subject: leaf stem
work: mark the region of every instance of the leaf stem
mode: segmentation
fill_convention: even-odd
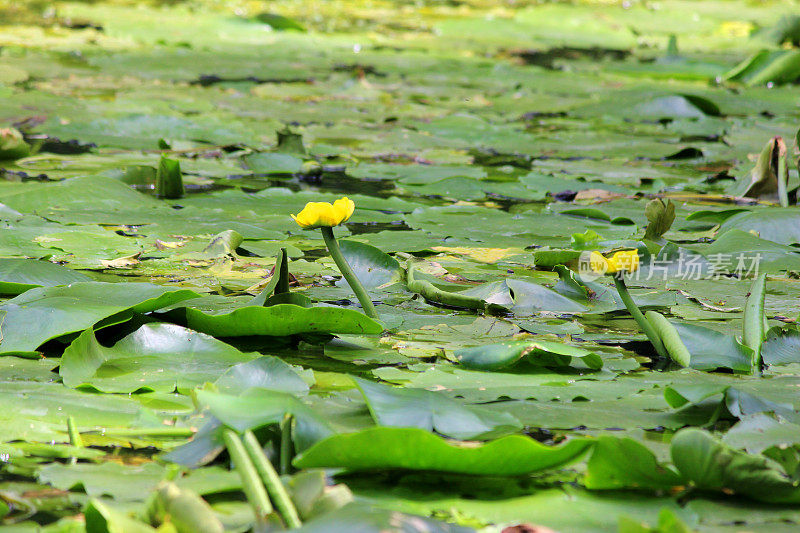
[[[341,273],[357,297],[363,309],[365,314],[371,318],[378,318],[378,316],[371,299],[363,286],[346,260],[335,238],[331,227],[322,227],[321,229],[324,240],[331,256],[338,267]]]
[[[249,430],[244,433],[244,446],[253,462],[269,494],[275,503],[275,506],[290,528],[299,528],[302,524],[296,509],[281,480],[270,461],[266,457],[260,444],[252,431]]]
[[[71,445],[77,448],[83,448],[83,443],[80,434],[78,430],[73,416],[68,416],[67,420],[67,424],[69,439]],[[73,456],[70,460],[70,464],[77,464],[77,457]]]
[[[243,443],[238,434],[229,428],[225,428],[222,433],[222,437],[234,466],[241,479],[243,491],[254,510],[257,523],[264,523],[268,515],[272,513],[273,508],[264,486],[260,480],[258,472],[250,459]]]
[[[280,448],[279,452],[280,456],[280,468],[281,474],[291,474],[292,443],[291,432],[293,416],[289,414],[286,414],[280,424]]]
[[[750,288],[750,292],[747,298],[745,306],[743,324],[743,343],[753,351],[751,362],[751,374],[760,376],[762,364],[761,351],[762,344],[767,331],[765,313],[764,309],[765,303],[766,285],[766,273],[761,273],[754,280]]]
[[[779,155],[778,162],[777,182],[778,188],[778,196],[781,207],[788,207],[789,205],[787,186],[788,178],[788,164],[785,152],[781,155]]]
[[[192,437],[196,432],[190,428],[184,427],[153,427],[155,428],[105,429],[97,429],[84,431],[85,434],[100,434],[107,437],[118,437],[122,438],[129,437],[158,437],[181,438]]]
[[[651,323],[647,320],[630,295],[622,275],[613,276],[616,289],[626,308],[637,323],[655,349],[659,356],[664,357],[669,357],[659,336]]]

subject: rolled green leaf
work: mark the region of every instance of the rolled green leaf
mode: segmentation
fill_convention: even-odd
[[[79,432],[76,425],[74,418],[70,415],[67,420],[68,433],[70,442],[71,445],[77,448],[83,447],[83,443]],[[70,458],[70,464],[77,464],[77,457],[74,456]]]
[[[647,321],[651,324],[653,328],[659,337],[667,353],[672,360],[683,367],[689,367],[691,360],[691,355],[681,339],[675,327],[662,314],[655,311],[648,311],[645,316]]]
[[[778,185],[778,196],[781,207],[788,207],[789,205],[787,185],[788,179],[788,163],[785,145],[783,145],[783,150],[779,157],[777,181]]]
[[[282,247],[280,254],[280,259],[276,262],[274,275],[278,275],[278,280],[275,289],[275,294],[289,293],[289,286],[290,282],[288,264],[288,257],[286,248]]]
[[[761,346],[767,331],[766,324],[765,312],[764,314],[766,274],[762,273],[752,282],[749,295],[747,299],[744,312],[743,335],[743,344],[753,350],[753,354],[751,363],[751,373],[756,374],[760,374],[761,368]]]
[[[648,223],[645,234],[644,239],[655,242],[664,243],[663,235],[671,228],[675,218],[675,206],[669,198],[666,202],[659,198],[649,201],[645,208],[645,213]]]
[[[75,447],[83,447],[82,440],[80,434],[77,429],[75,421],[73,417],[69,416],[67,420],[68,432],[69,436],[70,444]]]
[[[486,302],[481,298],[459,294],[442,290],[436,287],[427,280],[417,280],[415,277],[415,271],[413,265],[409,264],[407,270],[407,287],[411,291],[419,294],[428,301],[454,307],[478,310],[486,310],[487,306]]]
[[[242,484],[242,488],[255,513],[257,521],[263,523],[268,515],[273,512],[273,508],[264,486],[261,482],[259,475],[247,452],[241,439],[235,431],[225,428],[222,434],[223,439],[235,469],[239,474]]]
[[[285,521],[287,526],[291,528],[297,528],[302,526],[298,513],[281,480],[270,461],[266,458],[260,444],[252,431],[248,430],[244,434],[243,442],[246,450],[254,464],[269,494],[275,503],[276,507]]]
[[[158,198],[173,199],[177,199],[182,197],[184,193],[184,189],[179,161],[166,158],[162,156],[159,165],[156,176],[156,190]]]
[[[224,527],[207,502],[191,490],[181,488],[170,482],[162,482],[156,489],[156,501],[154,507],[156,516],[152,517],[160,524],[167,522],[172,524],[178,533],[224,533]]]

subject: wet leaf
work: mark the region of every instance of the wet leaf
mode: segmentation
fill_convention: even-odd
[[[143,390],[170,392],[177,390],[182,392],[187,391],[207,381],[212,381],[235,365],[252,360],[256,354],[245,354],[233,347],[204,334],[195,332],[172,324],[146,324],[108,349],[99,343],[92,329],[88,329],[67,347],[62,358],[59,371],[65,385],[73,388],[86,385],[103,392],[127,393]]]
[[[193,308],[186,308],[186,321],[189,328],[215,336],[229,337],[258,335],[283,336],[304,333],[380,334],[384,329],[381,325],[358,311],[333,307],[317,307],[307,308],[292,304],[280,304],[268,307],[250,306],[241,307],[232,311],[225,309],[215,313]]]
[[[8,295],[17,295],[35,287],[48,286],[68,285],[72,283],[92,281],[89,277],[79,272],[45,261],[39,261],[28,259],[0,259],[0,293]]]
[[[483,440],[516,432],[522,427],[512,415],[484,410],[478,406],[465,405],[434,392],[417,389],[403,389],[355,378],[354,380],[364,396],[373,418],[380,426],[403,427],[415,427],[432,431],[445,436],[461,440],[476,439]]]
[[[383,427],[364,430],[356,433],[336,435],[318,443],[296,459],[294,463],[298,468],[336,467],[354,471],[381,469],[401,469],[446,472],[479,475],[520,475],[556,467],[575,461],[591,447],[591,441],[576,439],[556,447],[548,447],[522,435],[510,436],[479,445],[446,440],[422,429],[388,428]]]
[[[533,365],[540,366],[569,366],[578,360],[590,369],[600,369],[603,365],[602,358],[597,354],[579,347],[548,341],[523,340],[509,343],[484,345],[456,351],[454,355],[464,367],[477,370],[499,370],[516,364],[523,360]]]
[[[175,288],[168,288],[146,283],[116,283],[82,282],[63,287],[42,287],[32,289],[4,303],[0,308],[5,314],[0,330],[2,337],[0,344],[0,354],[25,354],[34,352],[44,342],[66,334],[84,330],[102,321],[107,325],[126,321],[135,313],[144,313],[161,309],[177,302],[199,296],[191,290]]]

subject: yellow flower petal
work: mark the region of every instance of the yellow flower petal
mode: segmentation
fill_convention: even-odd
[[[609,272],[609,263],[603,255],[598,252],[594,251],[590,253],[589,264],[592,271],[596,273],[601,275],[605,274]]]
[[[301,212],[296,215],[291,215],[297,224],[306,229],[313,229],[323,227],[333,227],[347,221],[353,214],[355,207],[354,202],[346,197],[343,197],[332,204],[325,202],[308,202]]]
[[[355,205],[353,201],[346,197],[344,197],[333,202],[333,208],[341,218],[340,223],[346,222],[352,215],[354,211]]]
[[[629,250],[627,251],[619,251],[613,254],[612,257],[607,260],[609,265],[608,273],[627,272],[633,272],[638,270],[640,261],[638,253],[636,250]]]

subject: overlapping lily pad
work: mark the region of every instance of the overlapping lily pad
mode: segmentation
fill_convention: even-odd
[[[474,530],[651,531],[796,529],[800,363],[795,322],[800,314],[797,145],[798,19],[789,4],[707,1],[524,3],[366,3],[294,1],[269,5],[89,2],[0,2],[0,293],[0,422],[3,525],[31,531],[243,531],[301,525],[300,531]],[[381,320],[366,318],[317,231],[303,230],[289,217],[308,202],[331,201],[346,195],[357,205],[353,217],[333,230]],[[639,328],[611,278],[587,271],[581,254],[636,249],[642,267],[625,278],[636,308],[659,312],[675,353],[663,358]],[[272,483],[268,513],[255,490],[270,463],[280,476],[303,524],[295,523]],[[185,189],[170,195],[157,185],[160,162],[169,160]]]

